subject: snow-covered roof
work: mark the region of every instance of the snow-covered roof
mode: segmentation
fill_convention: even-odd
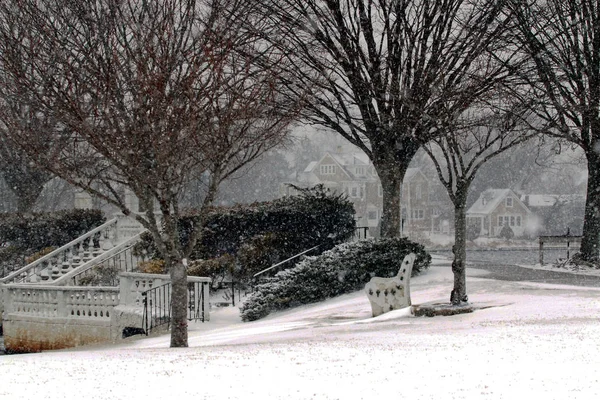
[[[343,166],[358,165],[362,165],[366,166],[370,165],[370,163],[367,155],[363,153],[330,153],[330,156],[336,160],[339,164]]]
[[[563,203],[570,203],[585,200],[585,196],[577,194],[562,195],[548,194],[530,194],[528,195],[523,195],[520,199],[526,204],[531,207],[550,207],[554,205],[558,202]]]
[[[468,209],[467,214],[489,214],[507,197],[512,194],[512,197],[518,199],[518,196],[510,189],[488,189],[482,192],[476,202]]]
[[[317,161],[314,161],[310,162],[303,172],[307,173],[312,172],[315,167],[318,163]]]

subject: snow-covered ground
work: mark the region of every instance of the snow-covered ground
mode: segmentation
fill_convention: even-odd
[[[212,314],[210,323],[191,324],[189,349],[169,349],[169,335],[127,340],[118,344],[36,354],[0,356],[0,399],[15,399],[215,399],[596,399],[600,398],[600,289],[554,285],[487,280],[485,271],[470,269],[468,283],[470,301],[477,306],[490,306],[472,313],[446,317],[412,317],[407,310],[398,310],[372,319],[366,295],[359,292],[275,314],[254,323],[241,323],[236,308],[222,308]],[[453,278],[447,262],[438,260],[426,274],[412,279],[411,291],[414,304],[447,301]]]

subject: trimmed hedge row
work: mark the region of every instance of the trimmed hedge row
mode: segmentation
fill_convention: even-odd
[[[6,213],[0,214],[0,244],[25,249],[32,253],[47,247],[56,247],[61,246],[73,240],[105,222],[105,218],[101,210],[91,210],[76,209],[53,212],[24,214],[16,213]]]
[[[214,208],[208,214],[205,221],[202,236],[190,258],[197,260],[207,260],[229,255],[236,258],[234,273],[235,280],[247,280],[252,274],[319,244],[318,254],[348,240],[355,234],[354,205],[343,195],[335,195],[320,187],[300,190],[300,195],[287,197],[268,202],[263,202],[226,208]],[[198,217],[192,210],[190,214],[181,218],[179,227],[182,243],[187,243],[189,235]],[[148,254],[150,258],[160,258],[149,235],[144,238],[144,242],[136,247],[136,252]]]
[[[412,252],[417,255],[412,272],[415,276],[430,266],[431,258],[422,245],[412,242],[405,238],[390,238],[378,240],[368,239],[356,242],[344,243],[316,257],[308,257],[294,267],[280,272],[256,286],[255,290],[246,300],[240,310],[243,321],[250,321],[262,318],[274,311],[320,301],[332,297],[362,289],[372,276],[391,277],[396,275],[405,256]]]

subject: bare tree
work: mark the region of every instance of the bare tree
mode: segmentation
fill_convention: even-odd
[[[303,79],[299,87],[297,82],[287,85],[292,93],[300,88],[303,96],[307,90],[311,96],[303,116],[308,122],[326,127],[341,135],[368,155],[378,173],[383,189],[382,236],[400,235],[400,185],[411,160],[421,145],[441,134],[440,126],[452,120],[509,73],[505,63],[511,58],[500,42],[511,18],[502,15],[503,2],[460,0],[399,0],[395,1],[349,0],[260,0],[263,17],[271,27],[264,32],[265,39],[277,45],[289,60],[295,74]]]
[[[523,123],[526,107],[513,106],[508,110],[499,109],[496,105],[479,104],[465,112],[449,134],[435,139],[423,147],[434,164],[440,180],[445,188],[454,207],[454,238],[452,271],[454,275],[454,284],[450,298],[451,304],[458,305],[468,301],[466,286],[466,249],[467,233],[466,208],[469,189],[477,173],[484,164],[493,158],[531,138],[535,131],[530,130],[527,124]]]
[[[530,59],[531,68],[523,71],[534,71],[527,77],[536,97],[544,107],[537,115],[550,124],[551,128],[546,133],[569,141],[581,147],[586,155],[588,170],[587,195],[581,252],[584,259],[589,260],[598,259],[600,232],[600,71],[600,3],[593,0],[574,0],[570,1],[550,0],[545,1],[529,0],[512,0],[510,4],[518,26],[517,37]]]
[[[172,314],[171,347],[187,346],[187,282],[186,261],[200,233],[206,209],[214,198],[220,183],[244,165],[281,142],[294,116],[294,107],[282,108],[281,94],[277,89],[281,79],[289,79],[275,66],[284,64],[270,55],[268,48],[236,26],[248,13],[242,0],[169,0],[158,2],[107,0],[76,2],[68,0],[6,0],[0,6],[0,116],[14,142],[52,173],[118,207],[124,214],[133,216],[150,232],[170,271],[172,286]],[[198,175],[207,176],[208,188],[193,231],[187,243],[182,243],[177,229],[182,191],[187,181]],[[130,209],[124,198],[123,188],[128,188],[138,197],[143,213]],[[256,61],[265,57],[275,64],[258,67]],[[25,106],[34,122],[23,118],[19,111]]]

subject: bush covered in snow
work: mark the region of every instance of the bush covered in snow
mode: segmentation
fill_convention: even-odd
[[[242,321],[250,321],[262,318],[273,311],[319,301],[361,289],[373,276],[390,277],[397,275],[403,258],[413,251],[417,256],[413,269],[414,276],[430,266],[431,256],[425,251],[423,246],[403,238],[390,238],[378,240],[369,239],[356,242],[343,243],[318,256],[308,257],[292,268],[280,272],[255,287],[255,291],[247,298],[241,309]]]
[[[190,259],[206,260],[215,258],[228,254],[237,258],[234,279],[241,280],[248,279],[252,274],[319,244],[318,254],[348,240],[355,232],[354,208],[351,202],[343,195],[332,194],[320,186],[310,189],[300,189],[299,195],[286,197],[272,201],[235,206],[230,208],[219,207],[211,210],[205,220],[203,233]],[[180,221],[180,233],[183,243],[187,242],[192,226],[197,223],[198,216],[196,212],[190,211]],[[161,258],[153,245],[151,236],[147,235],[142,244],[136,246],[136,252],[146,254],[151,258]]]

